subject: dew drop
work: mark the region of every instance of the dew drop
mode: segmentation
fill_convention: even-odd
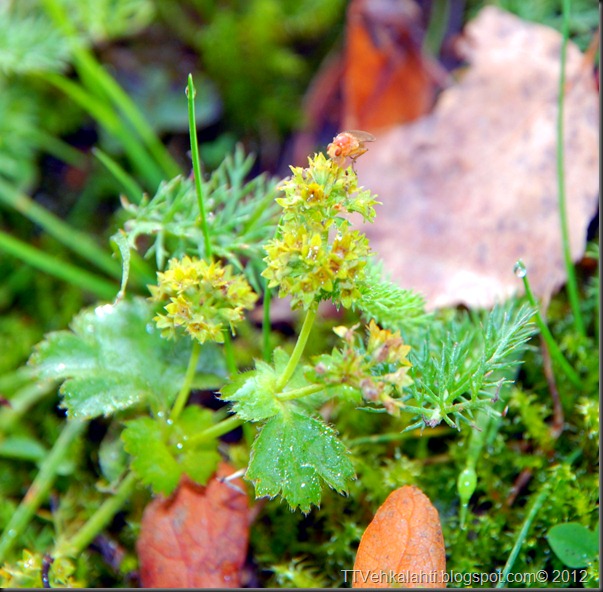
[[[306,486],[306,483],[301,483],[300,487],[303,488],[307,487]]]
[[[527,270],[525,264],[520,260],[518,260],[515,264],[513,270],[516,277],[520,278],[524,278],[527,274]]]
[[[162,419],[164,416],[165,415],[163,411],[159,411],[157,414],[157,417],[160,419]]]
[[[7,531],[6,535],[10,538],[15,538],[17,534],[16,530],[15,529],[11,529]]]
[[[178,450],[182,450],[183,448],[183,444],[180,442],[179,441],[176,445],[176,447]]]
[[[173,425],[173,423],[174,423],[172,419],[167,419],[166,422],[167,425]]]
[[[112,313],[114,308],[112,304],[107,304],[105,305],[99,306],[95,308],[95,313],[98,318],[102,318]]]

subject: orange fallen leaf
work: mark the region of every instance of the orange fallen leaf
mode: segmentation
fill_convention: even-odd
[[[159,497],[151,502],[144,511],[137,547],[140,564],[141,586],[147,588],[241,588],[241,570],[246,557],[249,531],[249,514],[247,496],[235,488],[244,489],[244,483],[238,479],[227,485],[214,476],[205,488],[195,484],[187,478],[183,479],[175,493],[168,498]],[[235,471],[225,463],[221,463],[217,472],[217,477],[226,477]]]
[[[354,567],[353,587],[376,588],[402,587],[407,588],[445,588],[444,578],[446,559],[444,541],[438,513],[426,495],[415,486],[404,486],[392,492],[378,510],[362,537],[358,550]]]
[[[352,0],[347,10],[345,44],[342,53],[329,56],[312,82],[305,97],[306,128],[296,135],[293,161],[304,166],[308,155],[322,143],[329,140],[337,131],[359,129],[373,133],[399,123],[411,121],[429,111],[433,104],[437,90],[448,83],[448,76],[435,60],[423,54],[422,48],[423,24],[420,6],[413,0],[384,1],[380,0]]]
[[[420,8],[414,0],[400,0],[394,3],[371,0],[352,0],[348,9],[346,28],[346,45],[344,55],[344,69],[342,86],[343,102],[343,121],[340,129],[365,129],[373,133],[397,123],[410,121],[429,111],[435,98],[434,67],[422,53],[421,42],[422,29]]]
[[[432,114],[378,135],[369,152],[360,158],[356,166],[361,183],[376,193],[383,205],[378,208],[375,224],[363,227],[386,270],[404,287],[416,290],[425,295],[429,309],[450,306],[488,307],[524,289],[512,271],[518,258],[525,262],[535,295],[547,300],[566,280],[559,219],[556,162],[556,127],[561,35],[551,28],[525,21],[492,6],[484,8],[467,26],[461,47],[469,64],[458,84],[442,92]],[[569,43],[567,52],[564,130],[565,140],[565,184],[571,255],[574,262],[583,255],[588,224],[597,211],[599,184],[599,99],[591,73],[583,67],[583,55],[573,43]]]

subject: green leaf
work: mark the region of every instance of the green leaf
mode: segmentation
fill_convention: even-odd
[[[98,456],[101,473],[110,484],[117,484],[127,469],[128,460],[128,456],[125,451],[118,429],[121,431],[121,427],[115,420],[110,426],[99,447]]]
[[[180,460],[183,470],[194,482],[204,485],[214,473],[220,460],[220,455],[217,450],[217,439],[193,446],[187,445],[188,438],[214,425],[214,416],[212,411],[192,405],[183,410],[175,427],[174,435],[177,439],[175,446],[181,453]]]
[[[276,386],[278,375],[270,365],[261,361],[256,361],[256,370],[240,374],[230,383],[224,386],[220,391],[222,399],[233,402],[233,411],[238,414],[240,418],[249,421],[258,421],[267,419],[281,412],[283,406],[276,398]]]
[[[247,477],[254,483],[257,497],[268,496],[273,497],[281,493],[293,509],[298,507],[305,513],[309,512],[311,505],[319,505],[321,496],[320,477],[332,488],[341,493],[347,492],[347,483],[355,477],[354,469],[344,446],[337,438],[334,430],[319,420],[293,412],[272,417],[264,426],[253,444]]]
[[[144,402],[151,404],[158,411],[167,409],[181,386],[189,356],[190,344],[183,340],[175,344],[162,339],[151,320],[152,314],[149,304],[143,298],[85,310],[78,314],[71,324],[71,331],[51,332],[37,347],[29,361],[39,372],[42,379],[64,380],[60,390],[70,418],[91,418],[101,415],[108,415]]]
[[[0,71],[4,74],[11,74],[36,73],[50,71],[62,71],[66,68],[70,52],[68,41],[61,34],[47,19],[41,16],[22,16],[11,12],[8,5],[0,6]]]
[[[398,330],[408,330],[425,324],[430,319],[431,315],[425,312],[425,302],[423,296],[411,290],[405,289],[382,277],[381,265],[372,264],[367,266],[366,270],[367,278],[359,284],[361,298],[353,302],[353,309],[359,311],[366,320],[373,320],[382,327],[393,331]]]
[[[162,419],[140,418],[127,422],[122,438],[126,450],[133,458],[131,467],[144,483],[150,485],[155,493],[170,494],[177,486],[183,473],[203,486],[215,471],[220,458],[217,448],[217,440],[191,445],[187,444],[188,438],[214,425],[213,412],[193,405],[184,409],[177,422],[171,423]]]
[[[49,453],[46,449],[40,442],[33,438],[28,436],[10,436],[0,441],[0,457],[4,457],[29,461],[39,462]]]
[[[599,539],[598,534],[593,532],[582,525],[578,523],[569,522],[569,523],[555,525],[548,531],[547,538],[550,545],[557,556],[567,567],[574,568],[580,568],[585,567],[596,559],[599,553]]]
[[[136,419],[126,423],[126,428],[122,434],[122,438],[127,452],[133,456],[132,468],[144,484],[150,485],[155,493],[162,493],[167,496],[176,488],[179,482],[182,470],[178,463],[171,453],[165,441],[168,424],[146,417]]]

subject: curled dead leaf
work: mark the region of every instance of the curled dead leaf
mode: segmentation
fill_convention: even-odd
[[[241,492],[245,490],[244,483],[239,479],[227,484],[218,479],[233,474],[234,469],[225,463],[221,463],[217,472],[205,487],[197,485],[187,478],[183,479],[175,493],[168,498],[160,497],[152,501],[144,511],[137,547],[140,564],[141,586],[147,588],[241,588],[241,570],[246,557],[249,531],[249,513],[247,496]]]
[[[404,486],[392,492],[378,510],[362,537],[358,550],[354,567],[353,587],[376,588],[402,587],[407,588],[445,588],[444,578],[446,559],[444,541],[438,513],[426,495],[415,486]]]

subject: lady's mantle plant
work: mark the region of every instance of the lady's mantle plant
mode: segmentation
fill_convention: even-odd
[[[354,169],[321,154],[311,157],[307,167],[292,168],[292,175],[279,185],[280,195],[273,199],[274,186],[265,180],[243,181],[251,163],[239,151],[202,184],[181,176],[161,185],[156,195],[137,204],[124,203],[130,218],[115,239],[123,256],[145,237],[147,257],[154,256],[159,270],[149,298],[124,298],[80,312],[71,324],[71,330],[52,333],[38,346],[29,363],[42,379],[61,381],[62,404],[71,421],[111,415],[112,421],[99,452],[100,469],[107,486],[116,494],[83,524],[74,524],[60,535],[51,554],[54,558],[79,556],[141,481],[157,493],[170,494],[184,475],[204,485],[219,463],[218,438],[245,422],[256,426],[245,477],[254,484],[256,496],[282,496],[292,508],[307,512],[320,502],[323,483],[344,494],[355,477],[352,455],[320,413],[327,402],[357,405],[357,413],[387,413],[398,422],[400,430],[423,429],[444,422],[457,429],[462,421],[473,426],[476,413],[500,414],[492,404],[501,385],[513,378],[512,370],[533,330],[529,322],[533,309],[511,305],[497,308],[483,320],[452,323],[426,315],[421,297],[382,278],[365,235],[353,228],[350,217],[356,214],[371,223],[378,203],[370,191],[360,188]],[[238,373],[231,340],[237,327],[261,295],[267,312],[273,288],[305,316],[293,350],[265,351],[252,370]],[[309,360],[303,355],[323,299],[358,313],[362,322],[334,328],[340,345]],[[192,388],[211,386],[229,406],[230,416],[186,403]],[[264,334],[270,331],[269,314],[264,314]],[[277,223],[274,216],[274,203],[282,209]]]
[[[275,199],[282,212],[272,238],[265,241],[263,261],[264,301],[273,287],[306,316],[291,354],[280,348],[272,351],[271,362],[257,361],[253,370],[237,374],[229,351],[231,335],[258,298],[250,283],[261,287],[257,271],[262,263],[248,243],[246,267],[241,242],[233,241],[233,251],[226,254],[223,240],[218,249],[233,265],[208,255],[199,231],[191,231],[191,221],[178,213],[194,211],[194,182],[181,178],[161,187],[156,197],[138,207],[128,206],[133,218],[126,224],[125,240],[131,245],[147,230],[156,241],[149,251],[168,263],[166,269],[157,273],[157,285],[150,286],[152,307],[138,298],[82,312],[72,325],[72,331],[48,335],[31,360],[44,377],[62,380],[63,403],[70,417],[86,418],[112,414],[125,425],[120,437],[134,473],[156,492],[171,493],[183,473],[204,484],[218,464],[217,438],[245,421],[258,425],[245,477],[254,484],[256,496],[283,496],[291,506],[306,512],[321,499],[321,482],[344,493],[355,474],[349,453],[333,428],[324,421],[319,410],[329,400],[351,401],[364,409],[400,416],[400,429],[432,427],[443,421],[457,428],[459,420],[470,423],[473,412],[481,408],[496,414],[490,403],[505,376],[492,378],[492,371],[509,364],[509,354],[523,346],[531,334],[528,310],[494,312],[482,333],[447,330],[433,343],[426,335],[439,333],[438,323],[424,313],[422,298],[381,278],[365,235],[352,227],[350,216],[356,214],[371,223],[378,203],[372,193],[359,187],[355,170],[317,153],[305,168],[293,167],[291,176],[280,184],[281,195]],[[341,345],[306,362],[302,357],[322,300],[359,311],[367,326],[335,327]],[[195,406],[184,407],[190,391],[201,376],[212,376],[222,399],[231,403],[232,416],[217,422],[217,415]],[[209,180],[204,198],[215,207],[214,225],[230,202],[240,203],[243,217],[239,227],[254,234],[253,219],[267,225],[265,215],[253,211],[246,199],[226,195],[224,185]],[[250,198],[267,209],[266,196],[255,193]],[[418,341],[413,348],[402,339],[401,330]],[[231,161],[228,177],[240,179]],[[227,373],[222,352],[214,344],[225,344]],[[217,227],[208,232],[215,244]],[[124,460],[119,477],[128,471]]]

